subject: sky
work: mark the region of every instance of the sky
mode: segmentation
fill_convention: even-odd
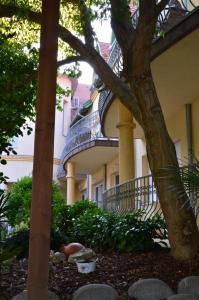
[[[111,38],[111,31],[110,22],[108,21],[103,21],[103,23],[99,22],[101,21],[95,21],[93,25],[94,31],[95,31],[99,41],[102,42],[110,42]],[[81,65],[81,68],[82,74],[78,81],[81,83],[91,84],[92,83],[93,69],[86,63],[83,62],[79,65]]]

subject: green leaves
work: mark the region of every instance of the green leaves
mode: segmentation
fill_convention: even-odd
[[[27,51],[26,53],[17,45],[11,45],[8,41],[4,40],[0,36],[0,97],[1,101],[0,112],[0,156],[4,150],[8,156],[10,152],[15,155],[16,153],[10,142],[11,138],[19,136],[23,134],[21,127],[23,126],[27,133],[31,134],[31,128],[25,124],[28,118],[33,120],[35,111],[36,81],[36,77],[37,59],[36,55]],[[1,160],[1,164],[6,164],[5,159]]]
[[[78,201],[72,206],[65,205],[59,210],[59,214],[55,216],[58,222],[54,222],[54,226],[57,226],[60,231],[68,237],[70,242],[78,241],[86,246],[91,247],[97,250],[114,250],[122,252],[127,252],[148,251],[156,247],[156,245],[153,239],[158,237],[159,238],[166,238],[158,234],[160,230],[164,231],[166,227],[165,223],[159,216],[155,216],[151,219],[143,220],[143,211],[138,211],[124,215],[119,215],[115,213],[107,213],[96,207],[92,202],[84,201]]]

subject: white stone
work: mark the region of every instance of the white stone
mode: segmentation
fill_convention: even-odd
[[[162,281],[158,279],[141,279],[136,282],[129,288],[128,293],[129,297],[133,299],[140,300],[161,300],[165,299],[165,300],[170,296],[174,294],[173,292],[167,284]]]
[[[27,291],[24,291],[14,297],[13,296],[12,300],[27,300]],[[48,300],[59,300],[60,298],[54,293],[50,291],[48,291]]]
[[[71,263],[76,263],[78,261],[84,261],[93,260],[93,257],[94,259],[96,255],[95,253],[92,249],[88,248],[85,248],[75,253],[70,255],[68,259],[68,262]]]
[[[176,294],[178,295],[174,295],[168,298],[167,300],[199,300],[199,298],[197,296],[190,294]]]
[[[110,286],[105,284],[91,284],[80,287],[73,295],[73,300],[115,300],[120,299],[116,290]]]
[[[199,276],[188,276],[190,277],[186,277],[179,282],[178,287],[178,293],[181,294],[185,293],[190,294],[191,294],[195,295],[199,297]]]

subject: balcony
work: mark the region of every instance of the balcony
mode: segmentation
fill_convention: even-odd
[[[131,212],[131,211],[142,210],[144,213],[144,218],[146,219],[158,214],[162,217],[162,212],[153,179],[151,175],[146,176],[134,179],[131,180],[122,184],[117,185],[107,190],[103,194],[103,209],[106,211],[112,211],[120,213]],[[199,199],[199,195],[198,191],[194,192],[190,192],[190,190],[186,188],[186,192],[190,198],[195,200],[190,200],[191,205],[197,218],[199,219],[199,205],[198,201]],[[189,166],[180,168],[180,173],[182,178]]]
[[[57,176],[58,180],[66,176],[65,165],[66,162],[72,159],[73,161],[77,162],[77,177],[85,176],[85,174],[89,174],[92,170],[92,165],[94,169],[98,167],[98,163],[103,162],[101,158],[103,155],[103,149],[106,153],[107,150],[107,160],[112,152],[116,152],[112,150],[117,147],[119,142],[115,139],[108,139],[102,136],[99,116],[99,112],[96,111],[83,118],[76,123],[70,128],[66,137],[66,142],[64,150],[62,154],[61,160]],[[99,151],[99,157],[98,154],[98,148],[102,149],[102,152]],[[95,149],[93,152],[93,147]],[[98,159],[95,158],[98,157]]]
[[[154,38],[151,56],[152,64],[152,71],[155,83],[161,102],[165,116],[168,117],[175,110],[179,109],[180,102],[186,101],[183,97],[179,96],[179,85],[172,86],[172,82],[176,81],[177,75],[174,69],[178,70],[178,74],[184,74],[190,69],[190,73],[194,67],[190,62],[190,60],[182,58],[182,54],[184,51],[186,57],[190,56],[190,53],[193,53],[192,49],[195,49],[193,54],[198,53],[197,39],[198,41],[199,34],[197,29],[199,25],[199,4],[197,0],[193,1],[187,0],[185,5],[185,1],[181,1],[181,5],[171,1],[162,12],[158,18],[157,29],[155,33]],[[102,126],[102,133],[106,136],[117,136],[117,132],[109,124],[113,124],[112,120],[112,116],[116,111],[116,101],[114,101],[114,96],[110,90],[105,89],[101,92],[99,100],[99,113]],[[119,77],[122,70],[122,57],[120,48],[116,40],[112,44],[108,63]],[[181,81],[181,75],[180,75],[176,82],[180,82],[181,86],[187,87],[187,90],[181,94],[183,95],[187,94],[196,89],[191,78],[187,80],[184,76]],[[139,11],[138,9],[132,14],[132,23],[135,28],[138,21]],[[165,90],[163,82],[168,81],[170,85],[170,94],[165,94]],[[173,51],[172,56],[170,52],[167,58],[164,54],[168,50],[175,46],[176,42],[178,44],[178,48]],[[167,108],[166,103],[168,99],[177,107]],[[168,67],[169,73],[162,71],[160,76],[160,70],[164,70],[165,63]],[[185,41],[185,37],[191,35],[193,32],[193,38]],[[194,63],[198,61],[197,56],[192,56],[192,60]],[[137,137],[140,138],[141,134],[139,133]],[[188,42],[191,44],[186,48]],[[178,98],[173,99],[176,94]],[[189,54],[185,52],[189,50]],[[182,40],[181,44],[178,42]],[[195,93],[192,98],[194,99]]]

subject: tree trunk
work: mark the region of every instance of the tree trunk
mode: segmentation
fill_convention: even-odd
[[[163,213],[168,227],[169,240],[171,245],[172,253],[175,258],[192,261],[196,259],[199,261],[199,234],[194,214],[192,209],[189,204],[188,198],[184,190],[179,174],[174,174],[170,167],[178,167],[178,163],[174,145],[169,136],[156,92],[151,73],[150,70],[147,75],[133,82],[133,87],[136,95],[142,112],[143,129],[145,134],[147,153],[150,167],[154,178],[155,184]],[[161,173],[161,168],[168,168],[166,175],[158,178],[158,174]],[[175,184],[177,189],[170,189]],[[179,197],[179,192],[184,196]]]
[[[55,118],[56,90],[57,62],[58,32],[59,10],[59,0],[52,1],[42,0],[42,18],[39,69],[38,92],[37,96],[36,117],[35,145],[34,154],[33,177],[33,186],[31,210],[31,221],[30,228],[29,251],[28,278],[28,299],[31,300],[39,299],[43,300],[48,299],[47,293],[48,289],[48,266],[50,242],[51,212],[52,173],[53,169],[54,126]]]

